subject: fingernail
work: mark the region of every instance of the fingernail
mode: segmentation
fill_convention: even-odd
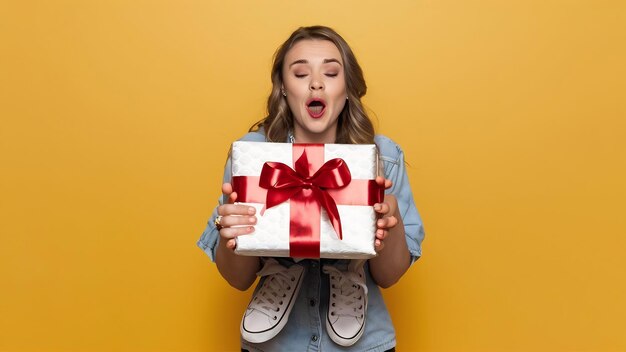
[[[254,214],[256,210],[255,209],[254,207],[249,207],[248,209],[248,213],[252,215],[253,214]]]
[[[377,225],[382,227],[384,225],[384,221],[382,220],[378,220],[377,223]]]
[[[256,221],[256,217],[249,217],[249,222],[251,223],[255,223]]]
[[[374,208],[376,211],[380,210],[380,203],[379,205],[378,203],[374,205]]]

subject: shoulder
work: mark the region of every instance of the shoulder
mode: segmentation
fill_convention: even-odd
[[[401,148],[398,144],[388,137],[383,135],[376,135],[374,139],[375,143],[378,147],[381,159],[387,162],[393,162],[395,163],[402,162],[403,152]]]
[[[256,131],[250,132],[249,132],[240,138],[239,137],[238,141],[257,142],[264,142],[266,141],[264,131],[262,128]]]

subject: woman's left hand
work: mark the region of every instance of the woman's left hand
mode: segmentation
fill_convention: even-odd
[[[398,224],[398,220],[395,215],[397,211],[398,205],[396,197],[393,195],[385,195],[382,203],[378,203],[374,205],[374,209],[379,216],[375,238],[375,248],[376,252],[380,252],[384,247],[384,240],[389,234],[389,230]],[[392,186],[392,182],[380,176],[376,178],[376,182],[381,186],[384,186],[387,190]]]

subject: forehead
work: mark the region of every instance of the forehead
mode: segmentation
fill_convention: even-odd
[[[292,62],[298,60],[306,60],[310,62],[319,61],[326,59],[335,59],[343,64],[342,58],[338,49],[333,42],[327,40],[311,39],[305,39],[299,41],[290,48],[285,57],[285,64],[288,65]]]

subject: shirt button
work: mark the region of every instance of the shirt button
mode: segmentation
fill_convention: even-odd
[[[310,299],[310,306],[314,307],[316,303],[315,299]]]
[[[312,335],[311,340],[314,341],[314,342],[318,340],[318,336],[316,335]]]

